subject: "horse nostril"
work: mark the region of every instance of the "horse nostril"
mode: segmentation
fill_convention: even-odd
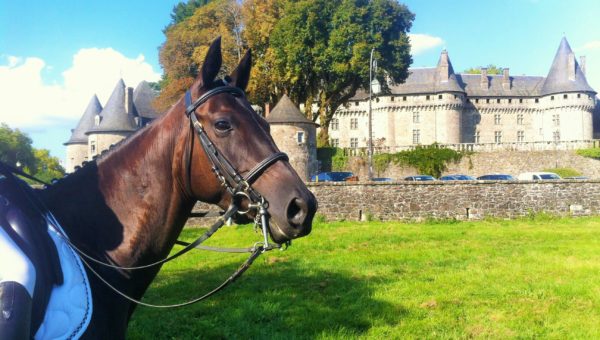
[[[305,221],[307,214],[308,209],[307,204],[303,199],[299,198],[295,198],[288,204],[287,211],[287,215],[288,221],[292,226],[297,227],[301,227]]]

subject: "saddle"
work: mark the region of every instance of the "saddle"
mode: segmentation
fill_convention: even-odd
[[[51,293],[54,285],[62,285],[63,277],[57,250],[48,232],[47,222],[44,216],[44,210],[35,192],[28,184],[14,176],[10,168],[0,162],[0,225],[23,252],[29,258],[36,270],[36,277],[31,318],[31,331],[39,328],[43,320]]]

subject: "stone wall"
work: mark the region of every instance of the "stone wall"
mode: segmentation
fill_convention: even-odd
[[[600,179],[600,160],[593,159],[577,155],[574,150],[556,150],[552,151],[510,151],[478,152],[464,158],[458,163],[448,165],[448,170],[443,174],[465,174],[476,176],[492,173],[506,173],[515,176],[524,172],[540,171],[551,168],[564,167],[573,168],[589,178]],[[418,174],[417,170],[411,167],[400,167],[392,164],[383,172],[373,174],[377,177],[389,177],[395,179],[401,179],[406,176]],[[363,179],[367,178],[368,164],[362,158],[354,158],[350,160],[349,169]]]
[[[317,197],[319,204],[318,214],[322,215],[328,220],[420,220],[429,218],[438,219],[479,219],[489,216],[504,218],[513,218],[539,212],[545,212],[558,215],[594,215],[600,213],[600,181],[596,180],[580,181],[572,180],[562,181],[514,181],[434,182],[416,183],[412,182],[380,183],[308,183],[309,188]]]

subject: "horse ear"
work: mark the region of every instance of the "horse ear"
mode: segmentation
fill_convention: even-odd
[[[211,44],[207,53],[203,64],[200,72],[202,77],[202,84],[206,86],[213,82],[219,71],[221,67],[222,62],[221,45],[221,38],[219,35]]]
[[[234,85],[239,88],[245,90],[248,84],[250,76],[251,64],[251,51],[249,48],[237,67],[230,76]]]

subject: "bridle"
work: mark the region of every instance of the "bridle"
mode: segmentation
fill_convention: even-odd
[[[197,118],[195,114],[196,109],[206,102],[213,96],[224,93],[230,94],[237,98],[241,98],[245,97],[244,91],[236,87],[227,85],[227,81],[223,81],[226,85],[216,87],[207,91],[192,103],[191,92],[188,90],[185,95],[186,116],[190,117],[190,123],[195,130],[202,147],[212,164],[212,171],[221,183],[232,196],[232,202],[230,208],[236,208],[240,214],[244,214],[253,209],[257,211],[255,222],[257,226],[260,225],[262,229],[264,240],[264,247],[269,248],[268,233],[269,228],[268,209],[268,203],[251,185],[264,171],[276,162],[280,160],[289,161],[287,154],[280,152],[274,153],[267,157],[257,164],[244,176],[240,174],[226,157],[221,153],[208,136],[202,124]],[[236,198],[245,198],[250,201],[247,211],[241,211]]]
[[[267,169],[279,160],[288,161],[288,156],[282,152],[273,153],[254,166],[246,175],[242,176],[209,138],[202,124],[195,115],[195,111],[212,97],[219,94],[230,94],[237,98],[245,97],[244,92],[239,88],[227,85],[227,81],[223,80],[224,85],[208,90],[192,103],[191,93],[188,89],[185,95],[186,116],[190,119],[190,124],[195,131],[201,145],[212,165],[212,171],[221,183],[232,196],[231,203],[223,215],[203,234],[191,243],[180,241],[175,243],[186,247],[166,258],[146,265],[131,267],[123,267],[101,261],[87,254],[73,244],[59,226],[58,222],[47,208],[47,220],[69,245],[73,249],[82,256],[81,260],[96,277],[115,292],[133,303],[150,307],[161,308],[169,308],[186,306],[203,300],[213,295],[241,276],[259,255],[269,250],[286,248],[290,244],[290,240],[283,245],[269,243],[269,226],[268,203],[261,194],[251,187],[253,182]],[[89,264],[88,260],[99,265],[120,270],[135,270],[144,269],[164,264],[186,253],[193,249],[199,249],[232,253],[249,252],[250,256],[238,269],[219,286],[202,296],[183,303],[168,305],[158,305],[146,303],[131,297],[116,288],[105,279]],[[258,242],[248,248],[221,248],[201,246],[203,242],[211,236],[236,214],[245,214],[255,209],[255,229],[260,228],[263,234],[263,242]],[[246,210],[242,211],[241,202],[244,198],[250,201]]]

